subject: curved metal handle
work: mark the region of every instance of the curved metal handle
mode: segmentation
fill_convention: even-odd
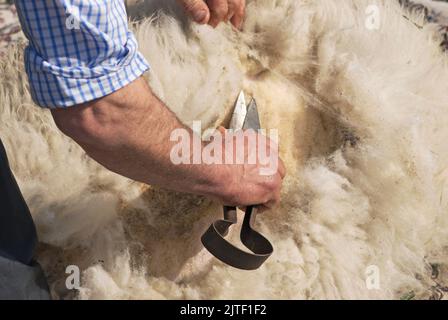
[[[273,248],[270,242],[262,235],[252,228],[255,222],[256,210],[254,206],[247,207],[241,231],[240,238],[242,242],[252,253],[241,250],[229,242],[225,239],[231,226],[237,223],[236,207],[224,207],[224,220],[215,221],[204,234],[201,239],[204,246],[210,253],[223,262],[238,269],[249,270],[254,270],[259,268],[270,256],[273,252]]]

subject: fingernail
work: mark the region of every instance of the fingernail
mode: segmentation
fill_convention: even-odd
[[[205,18],[206,20],[207,12],[204,10],[198,10],[200,11],[196,11],[193,15],[194,20],[199,23],[204,22]]]

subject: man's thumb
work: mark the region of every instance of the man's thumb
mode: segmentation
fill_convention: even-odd
[[[210,12],[208,7],[204,0],[178,0],[180,3],[191,17],[192,17],[194,21],[201,24],[205,24],[209,22],[210,16]]]

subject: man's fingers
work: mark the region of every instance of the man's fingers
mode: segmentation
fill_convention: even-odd
[[[210,11],[210,18],[209,23],[212,27],[216,27],[220,22],[225,20],[227,17],[229,10],[228,0],[208,0],[207,3],[209,7]]]
[[[210,12],[209,8],[206,3],[202,0],[178,0],[178,1],[184,8],[194,21],[198,23],[203,24],[209,23],[210,19]]]
[[[239,7],[245,2],[241,0],[228,0],[228,11],[227,15],[225,19],[226,22],[233,19],[233,18],[238,11],[240,11],[240,9]]]
[[[209,23],[214,28],[221,22],[230,20],[233,25],[240,30],[244,19],[245,9],[245,0],[177,0],[184,8],[194,21],[201,24]]]
[[[231,18],[230,16],[230,20],[233,26],[234,25],[237,29],[241,29],[244,20],[245,10],[245,0],[239,1],[232,0],[232,3],[234,3],[233,8],[233,13]]]

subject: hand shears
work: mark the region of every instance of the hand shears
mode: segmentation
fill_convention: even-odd
[[[231,226],[237,223],[237,208],[224,206],[224,220],[215,221],[202,236],[201,240],[204,246],[210,253],[223,262],[238,269],[249,270],[254,270],[259,268],[270,256],[273,252],[273,247],[267,239],[253,228],[255,221],[257,210],[256,206],[247,206],[240,235],[241,242],[252,252],[245,251],[236,247],[225,239]],[[251,99],[250,103],[246,107],[245,97],[244,92],[241,91],[236,103],[230,124],[230,128],[235,130],[240,129],[249,129],[258,130],[261,128],[257,106],[255,99]]]

